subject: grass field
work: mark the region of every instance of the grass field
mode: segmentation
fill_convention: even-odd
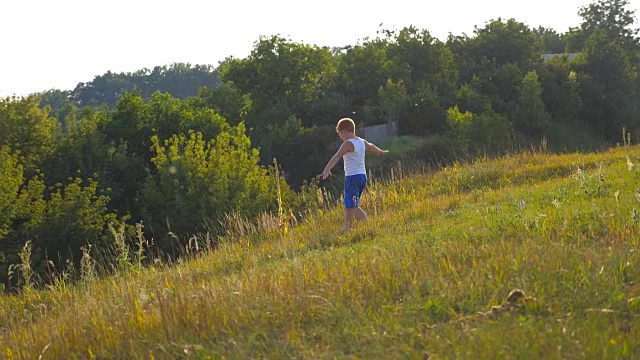
[[[408,358],[629,359],[640,358],[640,147],[618,147],[603,153],[562,155],[528,153],[449,167],[435,173],[407,175],[396,172],[390,181],[372,183],[362,205],[372,219],[341,236],[342,207],[331,206],[286,229],[228,238],[217,248],[171,266],[160,265],[99,279],[0,297],[0,357],[11,359],[43,359],[306,358]]]

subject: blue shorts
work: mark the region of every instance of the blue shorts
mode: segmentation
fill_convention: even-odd
[[[344,188],[344,202],[345,208],[355,208],[359,207],[359,201],[363,192],[366,187],[368,180],[366,174],[356,174],[358,175],[347,176],[345,177]]]

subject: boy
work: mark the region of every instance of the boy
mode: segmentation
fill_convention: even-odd
[[[367,150],[380,155],[387,153],[387,150],[382,150],[373,144],[355,135],[355,124],[353,120],[349,118],[339,119],[336,130],[343,143],[337,152],[328,163],[321,175],[323,180],[331,175],[331,170],[343,157],[345,177],[344,188],[345,222],[344,233],[350,229],[354,217],[359,220],[367,220],[367,215],[359,206],[359,201],[368,181],[366,173],[365,162],[365,153]]]

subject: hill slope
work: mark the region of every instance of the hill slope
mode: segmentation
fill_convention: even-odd
[[[270,231],[224,242],[216,250],[183,263],[41,292],[29,291],[15,297],[0,297],[0,353],[8,359],[41,358],[204,358],[208,353],[217,357],[320,358],[457,358],[633,358],[640,355],[640,312],[639,255],[640,194],[636,189],[640,175],[640,147],[623,147],[600,154],[549,155],[524,154],[448,168],[434,174],[413,175],[371,185],[364,204],[372,219],[345,235],[339,235],[343,210],[335,206],[321,211],[285,232]]]

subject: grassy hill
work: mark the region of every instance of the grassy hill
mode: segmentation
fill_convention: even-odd
[[[407,175],[397,171],[389,181],[372,183],[363,203],[372,220],[341,236],[342,208],[331,205],[289,228],[269,227],[265,217],[261,231],[243,236],[229,236],[214,250],[198,254],[192,260],[119,275],[41,291],[27,290],[21,295],[0,297],[0,355],[8,359],[91,358],[108,359],[137,358],[156,359],[224,357],[235,358],[533,358],[638,358],[640,354],[640,188],[640,147],[619,147],[603,153],[562,155],[531,153],[449,167],[435,173]]]

